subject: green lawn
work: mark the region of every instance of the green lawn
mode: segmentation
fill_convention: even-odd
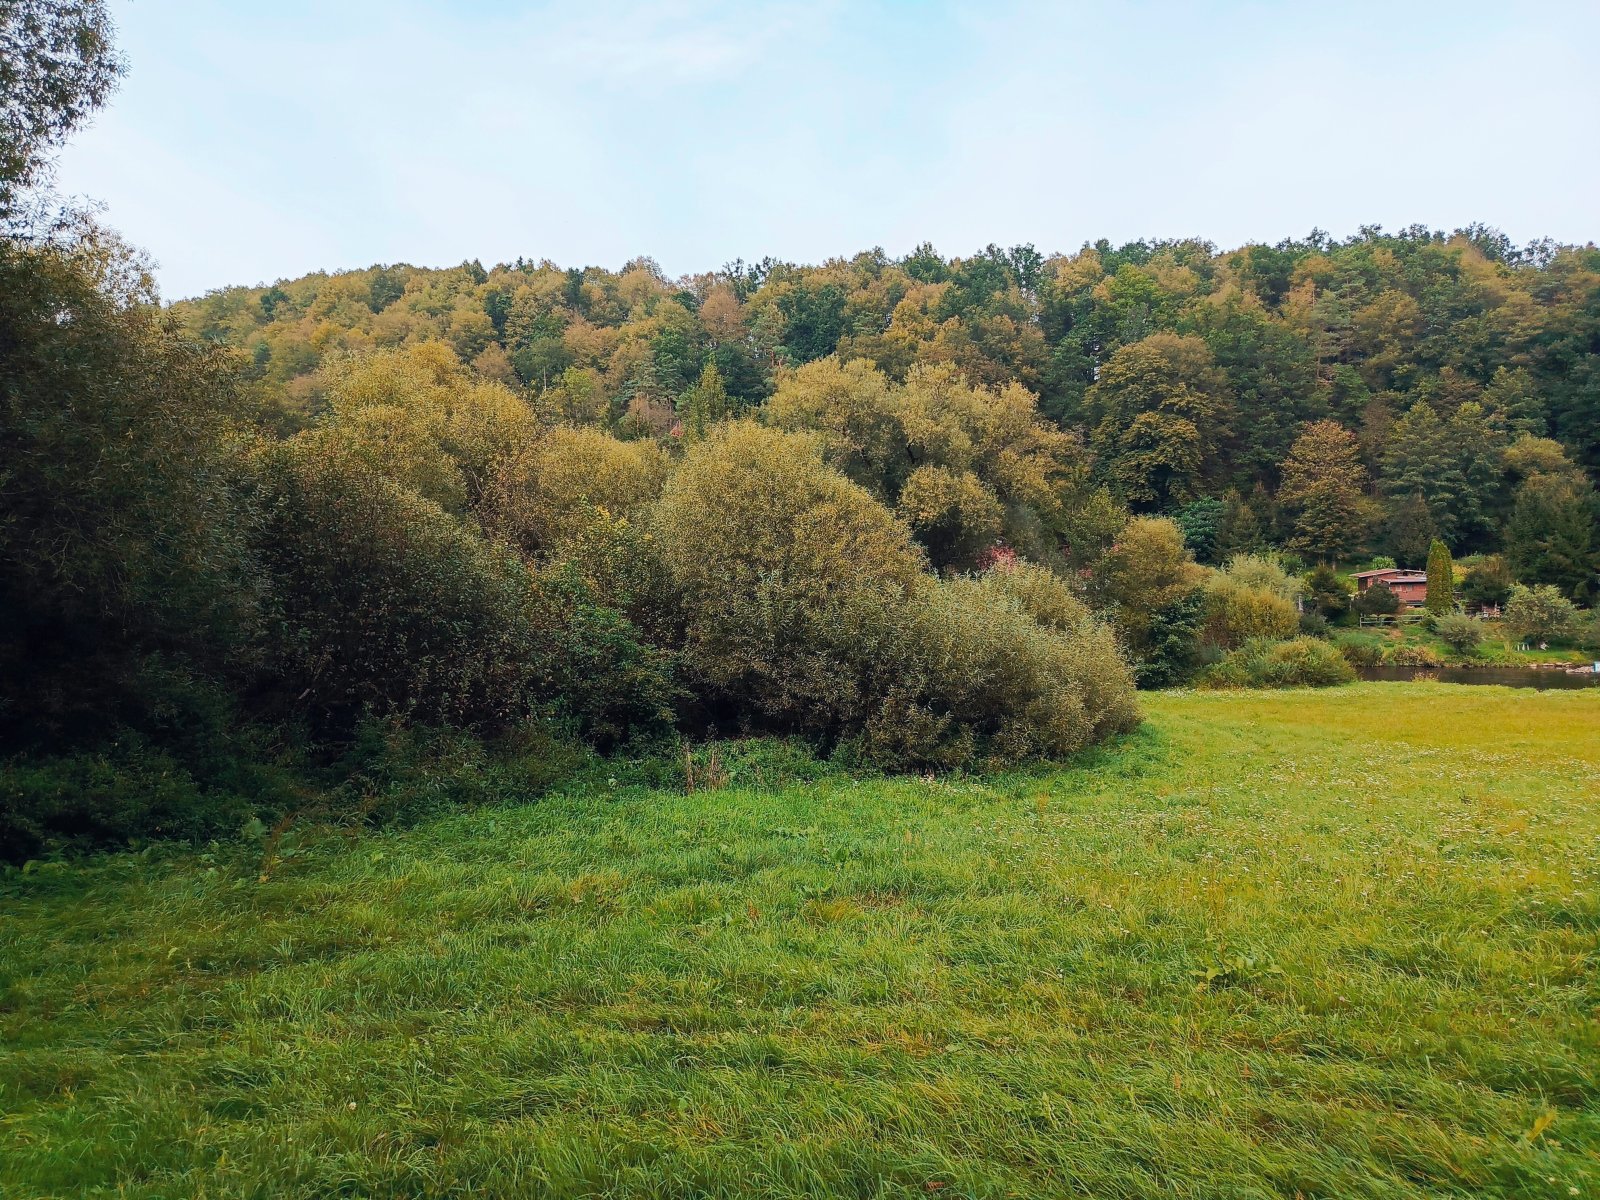
[[[1147,697],[1148,725],[1119,745],[1055,772],[974,780],[859,782],[841,775],[787,788],[678,793],[598,786],[379,835],[331,835],[261,879],[239,850],[118,857],[0,877],[0,1196],[972,1196],[1217,1197],[1600,1196],[1600,694],[1377,683],[1322,692],[1175,694]]]

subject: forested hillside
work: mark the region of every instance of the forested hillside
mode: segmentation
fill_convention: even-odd
[[[1180,515],[1204,558],[1275,543],[1319,557],[1372,549],[1418,565],[1436,535],[1459,553],[1506,548],[1526,575],[1579,595],[1592,586],[1593,493],[1575,466],[1600,471],[1600,249],[1539,243],[1519,250],[1497,231],[1478,226],[1453,233],[1367,229],[1341,242],[1325,235],[1225,252],[1197,241],[1096,242],[1069,256],[1043,257],[1029,245],[948,260],[927,246],[898,261],[877,250],[811,267],[765,260],[671,281],[647,258],[613,271],[527,262],[428,270],[399,265],[220,291],[175,307],[188,329],[241,351],[251,390],[281,429],[299,428],[327,405],[326,361],[376,348],[442,342],[477,374],[532,397],[545,420],[597,425],[633,439],[670,435],[765,402],[794,368],[827,357],[870,360],[896,386],[923,368],[945,368],[984,388],[1025,387],[1054,426],[1082,437],[1089,474],[1136,511]],[[968,485],[976,509],[995,498]]]
[[[1519,252],[1493,231],[1377,233],[1221,253],[1199,242],[1100,244],[1048,259],[1027,246],[948,261],[926,246],[898,262],[877,251],[811,268],[767,261],[671,282],[647,259],[613,272],[535,264],[426,270],[398,266],[312,277],[161,306],[141,255],[48,192],[51,153],[107,97],[121,70],[103,5],[36,1],[1,16],[0,188],[0,858],[160,834],[199,838],[314,815],[361,822],[416,802],[476,796],[507,770],[525,793],[596,754],[688,757],[694,740],[775,735],[863,769],[943,771],[1067,757],[1138,725],[1134,688],[1345,683],[1356,665],[1472,654],[1598,648],[1594,471],[1600,468],[1600,250],[1539,244]],[[1346,568],[1358,552],[1429,564],[1426,621],[1401,638],[1386,586],[1353,595]],[[1356,629],[1358,615],[1390,625],[1383,645]]]

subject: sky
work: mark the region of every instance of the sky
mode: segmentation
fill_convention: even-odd
[[[613,267],[647,254],[673,276],[767,256],[812,263],[878,246],[898,257],[926,240],[946,254],[968,254],[992,243],[1070,252],[1090,240],[1197,236],[1226,247],[1370,225],[1454,228],[1482,220],[1514,239],[1599,240],[1600,1],[1322,3],[829,0],[587,0],[583,3],[513,3],[508,0],[108,0],[130,70],[108,108],[59,155],[59,190],[103,203],[106,221],[153,255],[165,296],[398,261],[427,266],[528,259]]]

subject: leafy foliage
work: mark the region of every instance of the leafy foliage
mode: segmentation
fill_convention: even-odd
[[[652,442],[625,442],[593,428],[560,426],[531,441],[521,452],[502,461],[493,479],[482,510],[485,526],[527,555],[550,555],[583,530],[595,510],[607,517],[630,519],[639,517],[660,492],[667,473],[667,460]]]
[[[1320,558],[1358,551],[1366,539],[1417,566],[1436,535],[1458,553],[1498,548],[1528,472],[1503,460],[1520,439],[1564,449],[1568,469],[1595,469],[1592,347],[1600,322],[1600,257],[1584,246],[1508,251],[1481,230],[1365,229],[1340,243],[1321,236],[1224,252],[1199,242],[1098,244],[1047,258],[1024,246],[947,260],[925,245],[898,262],[876,251],[811,267],[767,260],[669,281],[648,259],[611,271],[525,262],[426,271],[401,264],[219,292],[176,310],[202,336],[236,345],[251,361],[249,387],[293,426],[315,407],[317,365],[339,354],[437,340],[482,375],[526,390],[549,417],[640,437],[678,431],[693,440],[705,425],[776,395],[764,415],[782,428],[825,431],[836,464],[892,505],[916,466],[971,470],[1006,507],[1006,542],[1047,559],[1088,490],[1067,488],[1068,511],[1043,512],[1010,496],[989,462],[967,461],[951,424],[971,435],[970,402],[949,381],[999,395],[1015,384],[1035,398],[1034,410],[1089,450],[1069,468],[1139,510],[1170,512],[1221,500],[1228,509],[1222,541],[1193,546],[1203,561],[1279,543]],[[1562,561],[1594,545],[1593,516],[1544,485],[1527,489],[1524,542],[1555,540]],[[1572,592],[1582,573],[1555,560],[1534,569]],[[904,435],[931,411],[939,437],[908,441]]]
[[[1466,570],[1460,590],[1460,595],[1464,603],[1473,608],[1498,607],[1508,599],[1514,582],[1505,559],[1498,555],[1490,555],[1477,560]]]
[[[1356,595],[1352,603],[1359,613],[1369,616],[1381,616],[1394,615],[1400,611],[1401,603],[1394,591],[1383,580],[1376,580]]]
[[[1224,501],[1210,496],[1189,503],[1175,513],[1173,519],[1182,533],[1185,545],[1199,563],[1214,566],[1221,559],[1226,531],[1227,506]]]
[[[1331,558],[1361,542],[1368,515],[1363,490],[1366,480],[1356,437],[1336,422],[1323,419],[1310,425],[1294,444],[1284,464],[1279,499],[1296,513],[1294,531],[1288,545],[1318,557]]]
[[[374,470],[359,459],[308,438],[265,451],[260,472],[259,499],[262,516],[259,552],[269,583],[271,672],[286,705],[307,710],[321,726],[339,732],[372,715],[497,728],[537,715],[565,710],[605,737],[663,722],[669,687],[655,655],[640,645],[625,618],[590,603],[579,584],[556,591],[541,586],[517,557],[474,534],[435,504]]]
[[[818,434],[828,462],[902,513],[938,568],[971,568],[982,553],[1001,541],[1039,559],[1057,558],[1080,531],[1079,513],[1094,506],[1088,459],[1080,440],[1050,425],[1040,415],[1034,395],[1016,384],[992,388],[972,385],[947,366],[915,367],[900,385],[864,361],[843,364],[830,357],[785,374],[761,415],[780,429]]]
[[[1505,607],[1505,620],[1508,627],[1527,638],[1541,640],[1566,638],[1576,631],[1578,620],[1576,607],[1552,585],[1537,584],[1530,587],[1519,584],[1513,588]]]
[[[849,745],[865,759],[894,766],[956,766],[978,758],[1014,759],[1069,753],[1133,722],[1131,677],[1112,636],[1065,585],[1037,567],[1016,567],[940,584],[928,579],[906,528],[867,491],[826,465],[818,438],[735,422],[695,446],[669,480],[654,519],[665,562],[684,599],[684,666],[709,722],[746,728],[797,730]]]
[[[1434,623],[1434,633],[1459,653],[1469,656],[1483,640],[1483,630],[1481,620],[1461,613],[1452,612],[1439,617]]]
[[[1299,613],[1291,597],[1295,593],[1294,582],[1273,561],[1251,556],[1242,556],[1230,561],[1227,567],[1208,576],[1204,587],[1206,602],[1202,638],[1207,644],[1224,649],[1237,648],[1250,641],[1267,641],[1291,638],[1299,626]]]
[[[1207,599],[1202,591],[1191,591],[1168,601],[1153,613],[1147,633],[1144,650],[1136,665],[1136,679],[1141,688],[1163,688],[1182,684],[1192,676],[1199,662],[1201,650],[1201,634],[1206,621]]]
[[[1194,563],[1184,545],[1181,532],[1171,520],[1141,516],[1128,521],[1106,552],[1092,565],[1088,580],[1090,597],[1097,607],[1106,612],[1137,662],[1149,649],[1153,615],[1198,589],[1206,573]]]
[[[247,542],[250,516],[240,497],[236,433],[243,422],[224,353],[197,345],[150,304],[137,264],[115,240],[93,231],[71,248],[0,240],[0,730],[49,738],[140,707],[136,683],[150,654],[218,670],[251,638],[257,593]]]
[[[666,567],[682,594],[687,627],[683,661],[693,686],[715,719],[826,736],[862,724],[874,700],[874,668],[895,640],[897,616],[922,574],[922,559],[905,528],[868,493],[825,465],[816,439],[739,422],[721,428],[693,447],[669,480],[653,519]]]
[[[1305,596],[1323,618],[1331,620],[1336,619],[1351,611],[1353,588],[1327,564],[1320,564],[1304,577]]]
[[[17,222],[27,190],[40,184],[49,171],[49,154],[107,100],[124,68],[112,45],[112,23],[102,0],[8,0],[0,6],[0,225],[9,227]]]
[[[1353,668],[1337,648],[1318,638],[1302,637],[1287,641],[1249,640],[1206,670],[1200,681],[1205,687],[1238,688],[1324,687],[1347,683],[1355,678]]]

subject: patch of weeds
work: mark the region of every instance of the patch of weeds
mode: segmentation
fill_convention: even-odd
[[[1231,987],[1252,988],[1270,979],[1284,976],[1285,972],[1272,956],[1263,952],[1240,950],[1219,942],[1214,944],[1214,953],[1204,965],[1191,969],[1190,974],[1199,990],[1212,990]]]

